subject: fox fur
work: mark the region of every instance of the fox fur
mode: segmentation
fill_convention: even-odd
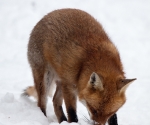
[[[25,92],[29,95],[34,96],[38,101],[38,105],[41,109],[41,110],[46,116],[46,108],[47,96],[48,96],[53,82],[57,83],[56,84],[56,90],[53,99],[54,110],[57,117],[59,123],[63,121],[74,122],[78,122],[76,101],[78,96],[81,102],[85,105],[90,115],[90,117],[95,123],[99,123],[100,125],[104,125],[108,119],[116,113],[118,109],[122,107],[126,100],[125,93],[127,86],[136,79],[126,79],[119,53],[116,47],[111,41],[108,36],[99,22],[94,19],[91,15],[81,10],[75,9],[60,9],[49,13],[40,20],[36,25],[32,31],[30,37],[28,45],[28,58],[31,68],[33,75],[34,82],[34,86],[28,87]],[[68,118],[64,114],[62,106],[62,101],[64,100],[66,107]]]

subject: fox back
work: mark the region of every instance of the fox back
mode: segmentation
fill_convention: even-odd
[[[59,122],[65,121],[72,122],[77,122],[78,120],[76,113],[76,101],[78,96],[80,101],[85,105],[89,113],[92,120],[99,123],[100,125],[104,125],[109,118],[125,103],[125,91],[127,87],[134,79],[126,79],[124,73],[123,68],[118,51],[115,46],[111,41],[103,29],[100,23],[95,20],[92,16],[85,12],[81,10],[73,9],[59,9],[61,10],[56,10],[48,14],[41,19],[34,28],[31,34],[28,46],[28,59],[32,70],[34,81],[34,86],[37,93],[38,105],[46,116],[46,104],[47,96],[51,87],[53,81],[56,83],[56,90],[53,99],[55,113]],[[63,98],[65,103],[68,116],[68,118],[65,116],[62,108],[62,104]]]

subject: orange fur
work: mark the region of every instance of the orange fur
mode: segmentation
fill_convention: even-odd
[[[76,113],[76,100],[78,95],[80,101],[84,103],[91,115],[91,119],[97,122],[101,125],[104,125],[109,118],[125,103],[125,95],[124,86],[133,80],[126,81],[123,70],[123,68],[118,51],[105,32],[100,24],[91,16],[87,13],[83,11],[75,9],[59,9],[61,10],[56,10],[50,13],[40,20],[34,28],[31,34],[30,39],[28,46],[28,58],[30,63],[34,78],[35,88],[37,92],[38,100],[38,105],[46,116],[46,99],[49,92],[50,86],[53,80],[56,82],[56,90],[53,101],[54,105],[55,113],[57,117],[59,122],[67,120],[63,112],[62,105],[62,100],[64,99],[68,115],[68,122],[77,122],[78,120]]]

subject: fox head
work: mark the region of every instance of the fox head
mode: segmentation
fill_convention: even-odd
[[[123,77],[117,76],[119,77],[111,79],[109,78],[104,78],[96,73],[92,73],[90,77],[87,85],[83,91],[82,90],[81,96],[79,96],[80,101],[85,105],[88,110],[90,117],[95,123],[99,123],[100,125],[104,125],[108,119],[109,118],[126,102],[125,93],[126,89],[131,82],[135,80],[136,79],[126,79]]]

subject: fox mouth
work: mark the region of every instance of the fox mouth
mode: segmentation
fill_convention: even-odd
[[[92,119],[92,115],[87,105],[87,102],[83,99],[79,101],[87,108],[90,119],[84,115],[83,114],[84,120],[84,121],[91,125],[106,125],[101,123],[100,123]]]

